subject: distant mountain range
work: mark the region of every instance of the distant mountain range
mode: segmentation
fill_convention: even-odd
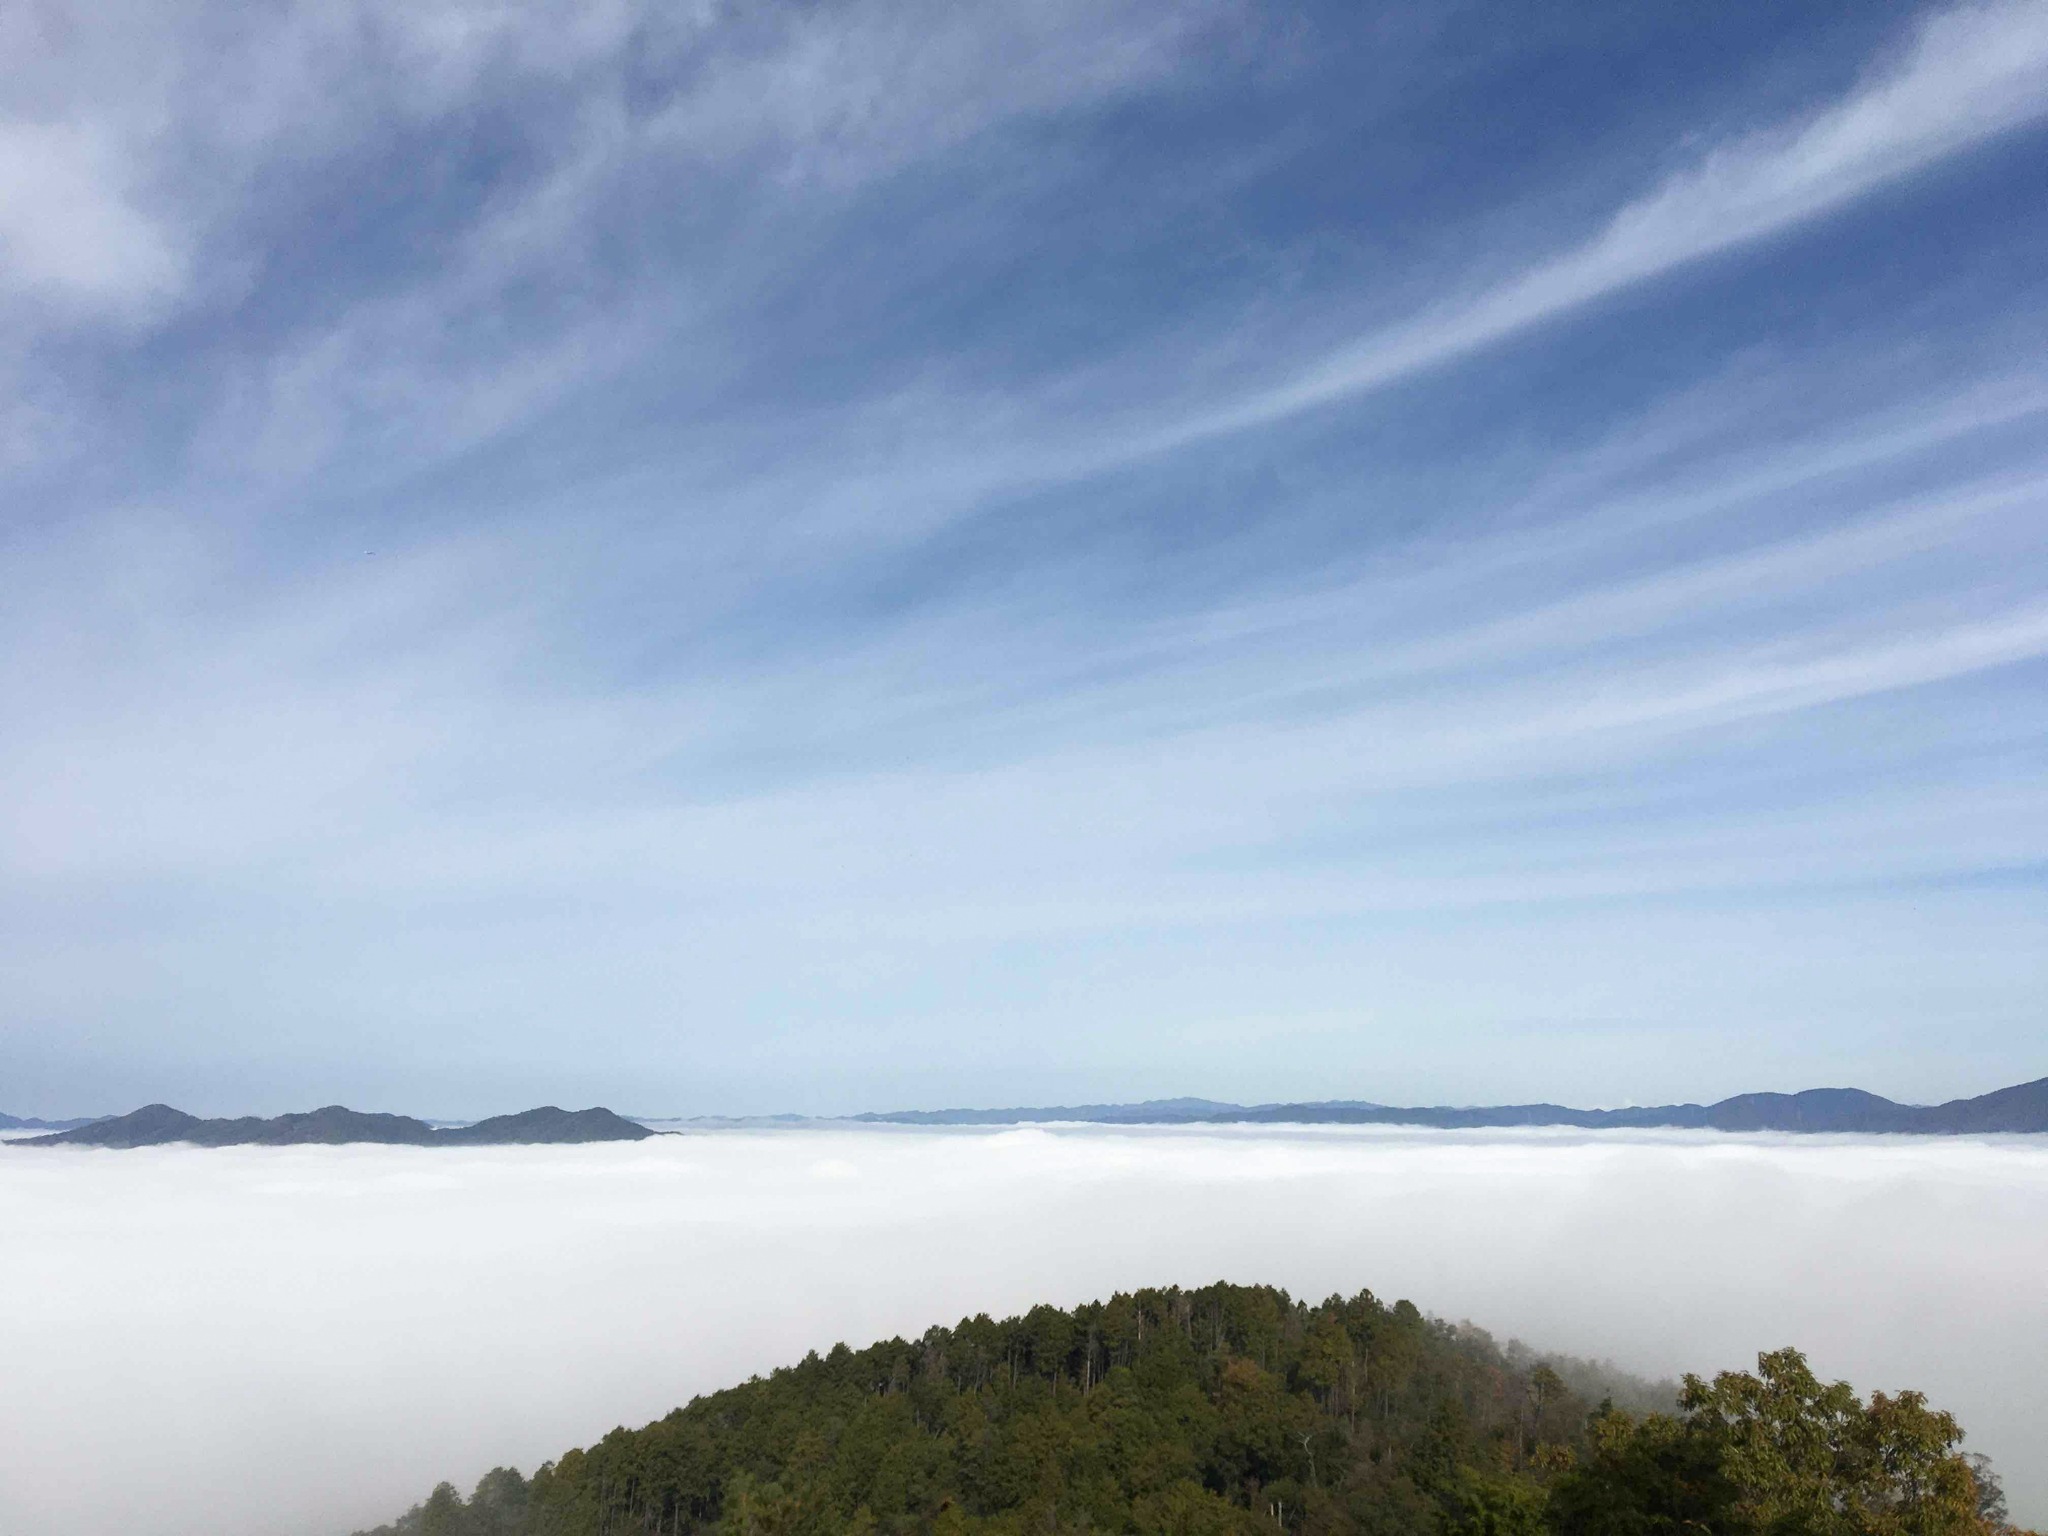
[[[1166,1099],[1134,1103],[983,1110],[967,1109],[870,1113],[853,1117],[862,1122],[913,1125],[999,1125],[1066,1121],[1102,1124],[1204,1124],[1245,1123],[1414,1125],[1449,1129],[1527,1126],[1564,1126],[1591,1129],[1672,1128],[1747,1131],[1943,1134],[2048,1132],[2048,1077],[1975,1097],[1932,1106],[1905,1105],[1858,1089],[1816,1089],[1792,1094],[1748,1093],[1707,1105],[1687,1104],[1586,1111],[1552,1104],[1475,1107],[1395,1107],[1360,1101],[1330,1101],[1246,1106],[1202,1099]]]
[[[1589,1129],[1691,1129],[1809,1133],[1890,1133],[1936,1135],[2048,1132],[2048,1077],[1979,1096],[1932,1106],[1902,1104],[1858,1089],[1743,1094],[1716,1102],[1588,1111],[1557,1105],[1396,1107],[1358,1100],[1242,1105],[1200,1098],[1169,1098],[1122,1104],[871,1112],[850,1119],[869,1124],[984,1126],[1068,1122],[1114,1125],[1296,1124],[1407,1125],[1453,1129],[1556,1126]],[[640,1140],[661,1133],[602,1107],[570,1112],[549,1106],[463,1125],[437,1126],[409,1116],[355,1111],[339,1106],[268,1118],[202,1119],[159,1103],[122,1116],[92,1120],[48,1121],[0,1116],[0,1129],[38,1129],[52,1134],[11,1139],[6,1145],[128,1148],[180,1143],[208,1146],[368,1143],[431,1146],[551,1144]],[[772,1123],[806,1123],[807,1116],[776,1116]]]
[[[21,1130],[63,1131],[94,1123],[95,1117],[86,1117],[58,1120],[47,1120],[35,1117],[21,1118],[0,1113],[0,1131]]]
[[[153,1104],[126,1115],[84,1123],[58,1133],[13,1141],[12,1146],[84,1146],[130,1148],[182,1143],[206,1146],[374,1143],[399,1145],[448,1146],[579,1143],[642,1140],[658,1133],[601,1107],[571,1112],[550,1105],[457,1127],[437,1127],[408,1116],[360,1112],[337,1106],[270,1118],[202,1119],[163,1104]]]

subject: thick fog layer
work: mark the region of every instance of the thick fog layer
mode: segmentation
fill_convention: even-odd
[[[340,1532],[394,1516],[443,1477],[466,1485],[494,1463],[537,1461],[819,1347],[1152,1282],[1269,1281],[1313,1297],[1364,1287],[1540,1344],[1659,1374],[1747,1364],[1759,1349],[1793,1342],[1862,1389],[1919,1386],[1956,1413],[2005,1473],[2018,1517],[2048,1521],[2048,1169],[2048,1142],[1284,1130],[807,1130],[682,1135],[638,1145],[480,1149],[343,1148],[0,1151],[0,1363],[0,1530],[231,1535]]]

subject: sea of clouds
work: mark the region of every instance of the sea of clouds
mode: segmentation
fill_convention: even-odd
[[[808,1129],[718,1131],[589,1148],[0,1149],[0,1531],[328,1535],[391,1518],[444,1477],[465,1485],[497,1462],[524,1467],[841,1338],[858,1343],[975,1313],[1079,1301],[1147,1283],[1271,1282],[1311,1298],[1362,1287],[1529,1341],[1656,1375],[1746,1365],[1758,1350],[1793,1342],[1862,1389],[1917,1386],[1954,1411],[2004,1472],[2018,1518],[2048,1519],[2048,1138],[1928,1139],[1257,1128]]]

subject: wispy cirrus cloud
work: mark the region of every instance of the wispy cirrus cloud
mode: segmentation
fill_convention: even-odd
[[[19,13],[8,34],[34,66],[0,95],[0,287],[16,346],[105,318],[160,324],[196,312],[268,314],[209,369],[201,467],[258,495],[374,457],[396,472],[455,457],[662,344],[715,351],[703,319],[787,257],[762,225],[801,225],[907,166],[937,161],[983,134],[1166,88],[1232,13],[1224,4],[1003,6],[969,17],[951,8],[873,5],[829,13],[770,6],[738,19],[711,6],[664,9],[629,3],[522,11],[440,0],[422,7],[370,3],[179,19],[164,13]],[[24,458],[88,452],[93,433],[51,415],[59,399],[79,418],[97,409],[88,389],[18,362],[20,387],[37,386],[46,409],[19,419]],[[428,250],[388,247],[377,223],[432,228]],[[338,221],[361,250],[355,262],[328,260],[321,247]],[[392,218],[365,222],[356,178],[368,174]],[[772,219],[745,188],[764,175],[783,189]],[[438,138],[446,165],[421,167],[416,146]],[[699,202],[713,228],[675,231]],[[476,167],[446,145],[473,134]]]
[[[83,1061],[285,1061],[271,1090],[338,1039],[385,1063],[490,1054],[555,1071],[554,1022],[571,1011],[693,1108],[729,1092],[846,1108],[868,1039],[902,1043],[964,1098],[1031,1042],[1084,1074],[1163,1052],[1182,1028],[1225,1042],[1309,1031],[1352,1066],[1443,1081],[1387,1031],[1440,997],[1465,1022],[1636,1011],[1648,1043],[1727,1021],[1721,1045],[1668,1073],[1843,1058],[1870,1019],[1908,1039],[1899,1073],[1962,1070],[1910,1024],[1931,997],[1986,1061],[2019,1052],[2042,843],[2032,683],[2047,651],[2039,334],[2023,200],[1955,206],[1982,264],[1914,245],[1925,207],[1978,146],[2039,116],[2039,13],[1984,5],[1889,29],[1846,95],[1832,60],[1798,107],[1669,136],[1668,171],[1591,221],[1571,172],[1531,168],[1511,233],[1457,275],[1371,237],[1375,221],[1445,219],[1426,249],[1457,250],[1470,212],[1417,199],[1414,182],[1501,155],[1432,42],[1373,68],[1426,80],[1354,179],[1345,17],[1206,7],[926,8],[875,4],[834,11],[333,9],[85,26],[85,52],[134,89],[85,110],[87,67],[41,58],[38,112],[100,135],[108,177],[182,273],[118,327],[55,303],[10,310],[35,418],[62,445],[0,538],[0,901],[15,918],[0,964],[47,1087]],[[1834,249],[1824,215],[1860,199],[1896,240]],[[1578,128],[1640,164],[1639,99]],[[1634,284],[1641,316],[1630,336],[1573,324]],[[1795,81],[1834,32],[1743,61]],[[1650,281],[1738,245],[1753,258],[1662,289]],[[1623,1066],[1544,1057],[1526,1036],[1528,1070],[1618,1076]],[[1385,293],[1423,296],[1394,327],[1358,333]],[[1322,243],[1342,253],[1312,284],[1281,281]],[[800,1089],[768,1059],[780,1041],[817,1067]],[[1886,967],[1858,969],[1864,922],[1887,934]]]
[[[1922,170],[1944,157],[2048,114],[2048,14],[2030,0],[1995,0],[1936,13],[1924,21],[1904,57],[1880,68],[1845,98],[1799,120],[1753,129],[1692,153],[1657,185],[1616,211],[1593,239],[1470,296],[1450,300],[1408,321],[1336,348],[1289,377],[1141,439],[1132,451],[1149,453],[1282,419],[1447,362],[1626,288],[1798,226]]]

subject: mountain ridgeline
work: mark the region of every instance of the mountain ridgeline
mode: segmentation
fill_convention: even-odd
[[[857,1115],[864,1122],[923,1125],[988,1125],[1061,1122],[1108,1124],[1384,1124],[1456,1129],[1557,1126],[1590,1129],[1699,1129],[1737,1132],[1959,1134],[2048,1133],[2048,1077],[1974,1097],[1932,1106],[1904,1104],[1858,1089],[1817,1089],[1794,1093],[1750,1093],[1706,1105],[1686,1104],[1587,1111],[1548,1103],[1482,1107],[1396,1107],[1361,1101],[1330,1101],[1246,1106],[1202,1099],[1169,1099],[1136,1103],[979,1110],[902,1111]]]
[[[84,1146],[125,1149],[183,1143],[207,1147],[369,1143],[390,1145],[461,1146],[634,1141],[658,1134],[605,1108],[570,1111],[548,1106],[453,1127],[436,1127],[408,1116],[357,1111],[338,1106],[268,1118],[201,1119],[162,1104],[153,1104],[123,1116],[90,1122],[60,1133],[14,1141],[11,1146]]]
[[[1250,1536],[1278,1531],[1340,1536],[1983,1536],[2012,1532],[1989,1465],[1961,1453],[1959,1426],[1911,1392],[1862,1400],[1845,1384],[1822,1384],[1793,1349],[1762,1356],[1757,1369],[1660,1389],[1581,1362],[1546,1359],[1363,1292],[1308,1306],[1273,1288],[1221,1285],[1136,1291],[1065,1312],[1047,1305],[998,1322],[985,1315],[856,1351],[843,1344],[547,1462],[529,1479],[506,1467],[487,1474],[467,1501],[447,1483],[393,1524],[356,1536],[760,1536],[1156,1533],[1160,1536]]]
[[[1453,1129],[1532,1127],[1950,1135],[2048,1132],[2048,1077],[1974,1097],[1932,1106],[1903,1104],[1856,1088],[1745,1094],[1715,1102],[1587,1111],[1548,1103],[1473,1107],[1398,1107],[1357,1100],[1242,1105],[1199,1098],[1160,1099],[1135,1103],[981,1109],[911,1110],[857,1114],[851,1120],[869,1124],[986,1126],[1062,1122],[1116,1125],[1307,1124],[1400,1125]],[[205,1146],[374,1143],[412,1145],[474,1145],[638,1140],[659,1133],[601,1107],[572,1112],[549,1106],[461,1126],[438,1127],[412,1117],[355,1111],[339,1106],[267,1118],[200,1119],[161,1103],[122,1116],[90,1120],[39,1121],[0,1116],[0,1129],[44,1129],[54,1134],[11,1140],[11,1146],[77,1145],[129,1148],[182,1142]],[[804,1123],[803,1116],[777,1116],[775,1122]]]
[[[67,1130],[93,1123],[97,1117],[84,1117],[56,1120],[51,1120],[35,1117],[17,1117],[0,1112],[0,1131],[31,1130],[54,1132]]]

